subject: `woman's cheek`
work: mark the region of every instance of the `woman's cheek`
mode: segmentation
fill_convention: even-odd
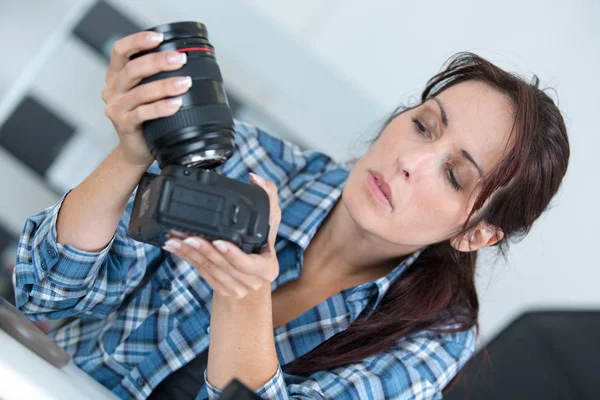
[[[432,243],[446,239],[456,227],[460,220],[460,208],[453,202],[441,195],[433,195],[429,192],[427,196],[420,196],[412,203],[414,208],[406,210],[410,217],[412,227],[417,235],[423,240]]]

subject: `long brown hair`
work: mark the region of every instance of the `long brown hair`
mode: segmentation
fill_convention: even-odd
[[[514,123],[504,159],[484,180],[473,208],[458,237],[465,235],[482,221],[503,230],[504,236],[496,245],[503,254],[509,239],[521,238],[529,231],[533,223],[547,207],[559,187],[567,169],[570,151],[565,125],[559,110],[552,100],[539,86],[539,79],[535,76],[530,84],[518,76],[507,72],[475,54],[464,52],[451,57],[442,71],[431,78],[421,96],[421,104],[452,86],[461,82],[473,80],[483,82],[500,91],[510,100],[514,108]],[[383,352],[408,335],[424,330],[443,332],[456,332],[470,329],[478,324],[479,305],[475,285],[475,269],[477,252],[459,252],[450,245],[450,239],[427,247],[411,267],[391,285],[378,307],[367,317],[359,317],[346,329],[285,367],[285,371],[293,374],[307,376],[312,373],[359,361]],[[408,108],[398,107],[384,123],[384,127]]]

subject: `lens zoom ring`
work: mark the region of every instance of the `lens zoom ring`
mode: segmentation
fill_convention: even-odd
[[[229,128],[233,130],[233,119],[229,107],[225,104],[209,105],[199,107],[192,107],[178,111],[175,115],[169,117],[148,121],[144,123],[144,128],[146,139],[150,148],[154,147],[153,144],[155,140],[176,130],[182,129],[191,126],[204,126],[213,131],[215,127],[222,128]]]

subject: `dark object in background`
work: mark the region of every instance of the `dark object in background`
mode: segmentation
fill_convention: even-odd
[[[16,241],[15,237],[4,229],[4,227],[0,225],[0,298],[4,298],[14,305],[14,295],[11,276],[16,260],[16,248],[13,248]]]
[[[0,254],[4,254],[3,253],[8,246],[15,242],[17,238],[15,237],[7,231],[6,231],[2,225],[0,225]]]
[[[204,373],[207,367],[208,359],[208,348],[189,362],[176,371],[167,376],[152,392],[147,400],[191,400],[195,399],[202,388],[204,384]]]
[[[187,54],[187,63],[179,70],[162,72],[142,80],[140,84],[177,76],[190,76],[193,81],[191,89],[180,97],[184,103],[174,115],[145,122],[143,128],[147,145],[162,170],[161,175],[146,173],[138,186],[129,226],[129,235],[136,240],[161,247],[173,230],[185,235],[201,236],[209,240],[219,239],[231,242],[247,253],[257,253],[266,245],[269,228],[269,198],[265,191],[258,186],[222,176],[210,170],[219,166],[232,156],[234,149],[234,124],[214,50],[209,41],[206,27],[198,22],[179,22],[157,26],[148,30],[164,33],[164,40],[157,48],[132,55],[131,60],[153,52],[174,51]]]
[[[0,128],[0,145],[38,174],[45,178],[46,172],[60,153],[69,139],[74,135],[76,129],[46,107],[39,101],[30,96],[26,96],[19,104]]]
[[[204,374],[208,361],[208,349],[207,349],[181,368],[170,375],[157,386],[147,399],[149,400],[191,400],[196,398],[204,383]],[[223,389],[220,400],[248,400],[261,399],[256,393],[244,385],[238,379],[234,379]]]
[[[248,388],[244,385],[238,380],[234,379],[223,390],[221,395],[220,400],[257,400],[262,399],[257,394]]]
[[[600,399],[600,311],[542,311],[540,312],[528,312],[517,319],[501,332],[493,341],[480,351],[468,362],[443,398],[449,400],[526,400],[576,400]]]
[[[74,35],[87,44],[108,62],[110,58],[114,42],[124,37],[142,30],[141,28],[111,5],[103,1],[98,1],[80,21],[73,31]]]
[[[14,290],[12,284],[12,278],[10,272],[4,269],[4,266],[0,266],[0,298],[6,299],[10,304],[14,305],[15,301],[13,300],[15,299]]]
[[[67,365],[71,359],[69,355],[50,338],[37,327],[12,305],[5,300],[0,298],[0,330],[5,332],[11,337],[55,367],[60,369]]]

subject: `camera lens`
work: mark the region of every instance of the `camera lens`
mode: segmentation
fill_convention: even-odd
[[[200,167],[208,169],[219,166],[233,154],[234,139],[233,119],[224,88],[222,76],[216,60],[214,49],[210,43],[205,25],[198,22],[179,22],[161,25],[148,30],[164,34],[164,40],[157,48],[132,55],[132,59],[151,53],[166,51],[175,51],[187,54],[187,63],[179,70],[162,72],[142,80],[140,85],[161,79],[177,76],[191,76],[193,83],[191,89],[181,96],[183,103],[178,112],[171,116],[144,122],[143,128],[144,134],[149,149],[161,167],[171,164]]]

